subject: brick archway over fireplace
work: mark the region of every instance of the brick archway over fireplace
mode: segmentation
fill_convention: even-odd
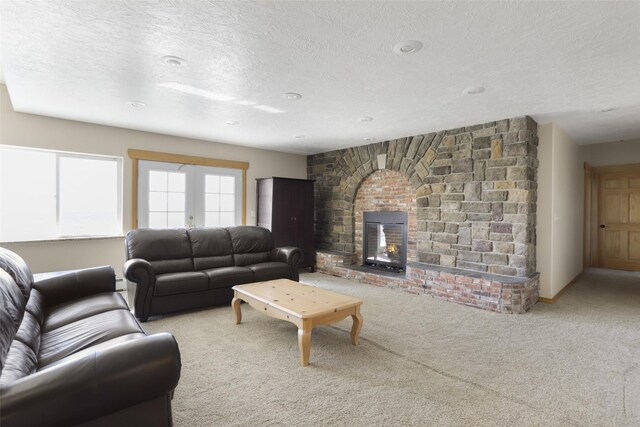
[[[358,266],[362,264],[363,250],[362,246],[363,232],[363,212],[396,211],[407,212],[408,216],[407,244],[408,248],[407,261],[417,261],[417,227],[417,201],[416,190],[406,177],[396,171],[384,169],[374,172],[363,179],[357,191],[354,203],[354,243]]]

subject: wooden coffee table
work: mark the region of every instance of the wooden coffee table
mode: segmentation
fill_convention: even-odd
[[[363,320],[359,310],[363,300],[303,284],[286,279],[279,279],[270,281],[234,286],[234,297],[231,304],[235,314],[236,325],[241,323],[241,317],[240,301],[245,301],[256,310],[275,318],[289,321],[298,327],[298,342],[302,366],[308,366],[309,360],[312,328],[319,325],[335,323],[351,315],[353,319],[351,338],[352,344],[357,346],[358,338]]]

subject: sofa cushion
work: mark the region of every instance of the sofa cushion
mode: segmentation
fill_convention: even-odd
[[[203,271],[207,276],[209,281],[209,289],[228,287],[239,284],[251,283],[254,282],[254,274],[252,270],[246,267],[233,266],[207,270]]]
[[[234,266],[232,242],[227,228],[193,228],[187,231],[191,241],[194,261],[194,268],[197,270],[202,270],[230,266]]]
[[[33,274],[23,259],[15,253],[4,248],[0,248],[0,269],[6,271],[13,279],[19,288],[26,302],[29,298],[34,281]]]
[[[179,273],[169,273],[156,276],[156,281],[154,293],[155,296],[162,296],[187,293],[189,292],[206,291],[208,288],[208,277],[202,272],[181,272]]]
[[[13,340],[21,324],[25,308],[25,299],[20,289],[12,277],[2,269],[0,269],[0,324],[2,327],[0,329],[0,369],[2,369]]]
[[[5,386],[10,384],[19,379],[36,372],[37,368],[37,357],[32,348],[18,340],[14,340],[11,346],[0,376],[0,386]]]
[[[266,262],[248,266],[254,273],[255,277],[255,281],[265,281],[284,278],[290,278],[291,274],[291,268],[288,264],[280,262]]]
[[[79,320],[49,331],[42,334],[40,350],[38,357],[39,370],[57,361],[75,353],[109,340],[125,335],[144,332],[128,310],[124,309],[117,309],[98,314]]]
[[[270,261],[270,252],[257,252],[255,253],[234,254],[234,258],[236,265],[241,266],[247,266],[251,265]]]
[[[43,332],[48,331],[84,318],[115,309],[129,309],[124,299],[120,294],[113,292],[107,292],[90,296],[83,299],[83,304],[78,304],[74,301],[72,301],[55,306],[47,310],[46,320],[42,328]]]
[[[25,312],[22,322],[19,329],[16,334],[14,341],[20,341],[32,349],[34,354],[38,354],[40,346],[42,329],[40,324],[34,316],[28,312]]]
[[[273,248],[273,239],[270,231],[264,228],[255,226],[239,226],[237,227],[229,227],[228,229],[233,246],[235,265],[242,266],[270,261],[270,253]]]
[[[136,229],[128,232],[126,238],[127,259],[140,258],[148,260],[156,274],[160,274],[187,271],[193,271],[193,266],[191,244],[186,229]]]
[[[84,350],[78,351],[64,358],[58,360],[47,365],[46,368],[50,368],[59,364],[83,358],[87,355],[109,349],[116,345],[146,337],[145,332],[137,332],[128,334],[117,337],[86,348]]]
[[[44,298],[41,292],[34,288],[33,288],[30,295],[29,299],[27,303],[25,311],[33,315],[38,321],[42,325],[44,318]]]

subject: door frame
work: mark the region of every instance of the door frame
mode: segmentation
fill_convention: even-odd
[[[599,234],[601,194],[601,176],[605,174],[637,172],[640,168],[640,163],[619,165],[602,166],[594,167],[584,163],[584,244],[583,263],[585,268],[590,267],[601,267],[601,255],[599,249]]]
[[[138,161],[143,160],[204,166],[216,167],[242,170],[242,209],[241,213],[242,219],[242,224],[246,225],[246,192],[247,170],[249,167],[249,163],[245,162],[202,157],[142,150],[132,149],[128,149],[128,155],[132,162],[132,183],[131,206],[131,229],[136,229],[138,226]]]

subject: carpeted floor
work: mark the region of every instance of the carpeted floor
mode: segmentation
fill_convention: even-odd
[[[539,303],[525,315],[495,314],[393,289],[379,288],[317,273],[301,275],[301,282],[363,298],[363,326],[358,347],[350,345],[351,320],[313,329],[310,367],[299,366],[296,326],[265,316],[243,303],[243,322],[236,326],[229,306],[155,318],[143,325],[148,332],[170,331],[177,338],[182,354],[182,376],[172,404],[175,426],[486,426],[640,426],[640,274],[591,269],[554,305]]]

